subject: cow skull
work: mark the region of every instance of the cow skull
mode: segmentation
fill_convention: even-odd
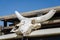
[[[30,18],[23,17],[20,13],[19,15],[19,12],[15,11],[17,17],[21,22],[15,26],[19,28],[15,29],[17,28],[14,28],[10,31],[12,32],[19,32],[23,34],[24,36],[28,34],[33,30],[31,29],[37,29],[41,27],[41,22],[43,22],[51,18],[56,12],[57,11],[53,9],[51,10],[46,14],[42,16]]]

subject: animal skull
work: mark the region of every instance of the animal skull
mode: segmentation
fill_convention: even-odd
[[[26,18],[19,14],[19,12],[15,11],[16,15],[19,20],[21,20],[21,22],[15,26],[20,26],[16,29],[15,27],[16,30],[14,30],[14,28],[10,31],[13,32],[17,32],[18,31],[24,35],[24,36],[29,34],[32,30],[33,29],[37,29],[41,27],[41,23],[39,22],[43,22],[49,19],[55,14],[56,10],[53,9],[51,10],[46,14],[42,16],[31,18]]]
[[[21,20],[21,22],[15,26],[19,27],[18,26],[20,27],[18,29],[14,28],[17,30],[12,29],[11,33],[13,30],[13,32],[17,32],[19,29],[20,33],[24,34],[22,35],[27,35],[33,30],[31,29],[36,29],[41,27],[41,24],[39,23],[34,23],[34,21],[33,20],[25,19],[26,20]]]

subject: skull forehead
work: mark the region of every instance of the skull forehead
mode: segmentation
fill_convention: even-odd
[[[31,20],[29,19],[24,19],[26,20],[21,20],[21,23],[31,23]]]

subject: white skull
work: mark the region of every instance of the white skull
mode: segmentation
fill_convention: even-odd
[[[15,31],[14,28],[12,30],[15,32],[19,31],[24,35],[26,35],[30,33],[32,29],[36,29],[41,27],[41,24],[38,22],[43,22],[49,19],[55,14],[56,10],[53,9],[51,10],[46,14],[42,16],[31,18],[26,18],[19,14],[19,12],[15,11],[16,15],[19,20],[21,20],[21,23],[17,24],[17,26],[19,26]]]

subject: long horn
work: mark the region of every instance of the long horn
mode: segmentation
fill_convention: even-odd
[[[24,17],[17,11],[15,11],[15,13],[18,19],[21,20],[26,18]]]
[[[53,16],[56,12],[57,11],[53,9],[51,10],[46,14],[45,15],[33,18],[31,19],[35,19],[36,22],[42,22],[47,20],[53,17]]]

